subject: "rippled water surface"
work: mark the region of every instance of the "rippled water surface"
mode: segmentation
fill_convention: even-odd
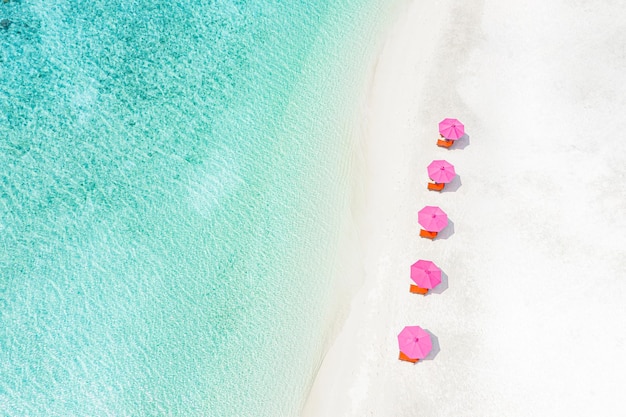
[[[345,191],[350,186],[353,146],[344,113],[348,114],[359,69],[372,45],[370,24],[388,7],[378,0],[291,1],[265,0],[166,1],[156,0],[50,2],[13,0],[0,3],[0,400],[0,416],[293,416],[299,409],[323,347],[324,322],[332,312],[325,304],[330,287],[332,249],[341,210],[349,203]]]

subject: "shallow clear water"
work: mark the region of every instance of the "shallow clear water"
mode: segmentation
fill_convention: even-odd
[[[323,347],[324,321],[332,314],[326,301],[332,288],[332,256],[339,219],[349,202],[348,190],[353,161],[348,122],[358,78],[355,72],[371,47],[371,23],[387,9],[380,0],[297,1],[233,0],[164,2],[159,0],[30,2],[13,0],[0,4],[0,19],[9,19],[0,29],[0,416],[289,416],[297,414]]]

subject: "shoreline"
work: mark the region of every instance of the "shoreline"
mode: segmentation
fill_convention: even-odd
[[[612,134],[604,123],[605,114],[626,114],[626,96],[610,92],[613,85],[626,86],[626,59],[609,46],[620,25],[609,18],[620,9],[596,11],[562,5],[518,5],[484,1],[477,5],[454,6],[450,0],[427,6],[414,1],[398,16],[387,34],[368,87],[363,146],[367,170],[361,220],[357,226],[362,252],[363,283],[350,302],[348,316],[322,362],[301,417],[382,416],[458,416],[592,415],[617,416],[624,412],[617,387],[626,383],[626,362],[620,353],[625,340],[612,336],[626,319],[622,301],[626,286],[620,279],[602,281],[602,286],[589,285],[589,277],[623,277],[626,242],[626,222],[617,214],[626,211],[626,202],[615,194],[626,187],[625,150],[602,147],[602,138]],[[404,325],[420,325],[435,335],[433,353],[415,366],[398,361],[396,335]],[[410,264],[421,258],[434,261],[447,275],[439,292],[424,297],[408,294]],[[431,242],[418,237],[417,211],[425,205],[439,205],[449,214],[451,223],[445,237]],[[426,166],[432,159],[446,159],[456,166],[461,185],[454,192],[433,193],[426,190]],[[464,122],[470,139],[467,148],[448,151],[435,147],[438,120],[453,116]],[[599,221],[604,239],[588,239],[588,224]],[[586,55],[606,64],[601,70],[580,58]],[[549,16],[560,15],[560,25],[549,25]],[[616,125],[626,128],[626,117],[617,117]],[[592,337],[580,340],[580,328]],[[599,220],[594,213],[607,213]]]
[[[446,13],[443,9],[437,11],[437,19],[431,19],[415,32],[432,43],[424,56],[409,55],[404,62],[403,52],[412,42],[404,37],[411,24],[411,19],[421,15],[431,15],[432,7],[414,2],[402,6],[384,36],[381,47],[372,66],[373,70],[368,82],[363,115],[364,122],[362,145],[365,163],[364,197],[355,211],[361,213],[356,225],[356,230],[361,242],[361,268],[363,275],[361,287],[351,300],[347,317],[324,359],[306,403],[302,417],[337,416],[349,412],[347,401],[343,400],[342,386],[354,384],[353,394],[357,396],[354,363],[356,355],[351,350],[356,345],[350,340],[362,336],[358,329],[365,315],[369,321],[376,322],[377,312],[367,308],[369,300],[389,297],[384,288],[384,277],[371,272],[371,268],[378,258],[381,252],[386,253],[401,251],[400,241],[386,242],[387,227],[396,227],[393,214],[388,209],[396,203],[400,203],[404,216],[412,216],[410,207],[388,186],[389,179],[397,185],[405,181],[407,162],[416,158],[419,151],[411,143],[410,127],[403,123],[390,123],[390,119],[405,116],[396,114],[396,110],[407,111],[412,96],[417,96],[424,87],[424,79],[410,77],[406,72],[400,75],[409,85],[396,83],[396,70],[407,71],[413,65],[426,65],[433,57],[438,29]],[[402,232],[407,241],[411,239],[412,230],[408,229]],[[401,160],[399,171],[394,168],[394,160]],[[400,98],[403,107],[391,102]],[[390,147],[388,141],[391,137],[396,138]],[[435,142],[425,140],[422,145],[431,144]]]

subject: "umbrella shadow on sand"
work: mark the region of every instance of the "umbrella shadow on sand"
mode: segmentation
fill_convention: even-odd
[[[450,192],[454,192],[458,190],[461,187],[462,183],[459,175],[457,173],[450,183],[447,183],[441,192],[444,193]]]
[[[440,294],[444,292],[444,291],[448,289],[448,276],[442,270],[441,275],[441,282],[434,288],[430,290],[429,291],[427,295],[434,294]]]
[[[442,231],[438,233],[436,238],[434,239],[436,240],[443,239],[447,239],[454,234],[454,224],[448,217],[448,224]]]
[[[451,150],[458,149],[465,149],[470,143],[470,137],[466,132],[465,134],[455,141],[454,145],[450,148]]]
[[[427,329],[423,330],[428,333],[431,339],[432,347],[432,348],[428,355],[423,359],[421,360],[434,360],[440,351],[440,347],[439,344],[438,339],[432,332]]]

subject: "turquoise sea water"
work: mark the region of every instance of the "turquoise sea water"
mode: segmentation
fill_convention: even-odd
[[[292,416],[298,413],[328,336],[323,323],[332,316],[332,261],[340,219],[348,208],[355,149],[350,132],[350,119],[374,37],[390,4],[381,0],[287,1],[253,0],[84,2],[11,0],[0,7],[0,95],[0,416]]]

